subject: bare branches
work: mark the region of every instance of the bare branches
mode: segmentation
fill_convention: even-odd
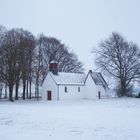
[[[77,72],[75,73],[83,72],[83,67],[82,63],[78,60],[77,56],[72,52],[63,44],[60,41],[53,37],[47,37],[42,34],[37,38],[37,44],[34,53],[34,65],[33,63],[34,69],[35,87],[35,96],[38,96],[39,94],[39,86],[44,80],[49,70],[48,66],[51,61],[54,60],[58,62],[58,71],[61,72]]]
[[[27,98],[31,98],[31,89],[32,81],[33,81],[36,87],[35,96],[39,97],[39,87],[42,82],[46,76],[46,75],[48,71],[48,65],[50,61],[55,60],[58,62],[59,66],[59,68],[58,68],[60,72],[77,72],[75,73],[83,72],[83,67],[82,63],[78,60],[77,56],[67,47],[54,37],[47,37],[42,34],[36,40],[35,38],[30,31],[17,28],[17,29],[8,30],[4,27],[0,25],[0,81],[4,82],[5,84],[9,86],[9,100],[13,101],[13,87],[15,87],[15,99],[18,100],[18,90],[20,81],[22,81],[23,90],[23,94],[22,95],[23,99]],[[28,94],[28,87],[30,91],[30,94]]]
[[[95,61],[97,66],[103,70],[107,72],[117,79],[118,83],[119,86],[120,84],[120,95],[127,95],[127,88],[133,80],[140,77],[139,75],[140,65],[140,51],[137,46],[137,45],[132,42],[127,42],[120,34],[116,33],[112,33],[112,35],[107,40],[103,41],[100,43],[98,48],[95,52],[97,56]]]
[[[46,37],[42,35],[38,40],[40,41],[41,39],[41,43],[43,50],[44,53],[46,58],[42,58],[48,60],[48,62],[46,63],[48,63],[53,60],[56,60],[58,63],[59,68],[58,66],[58,68],[60,72],[83,72],[83,67],[82,63],[78,60],[77,56],[66,47],[65,44],[63,44],[58,40],[55,38],[50,37]]]

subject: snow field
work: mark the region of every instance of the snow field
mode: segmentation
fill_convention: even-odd
[[[14,103],[3,101],[0,102],[0,140],[45,140],[96,140],[139,140],[140,138],[139,134],[140,126],[140,100],[138,99],[125,98],[119,99],[114,99],[89,100],[58,101],[53,101],[49,102],[41,101],[18,101]]]

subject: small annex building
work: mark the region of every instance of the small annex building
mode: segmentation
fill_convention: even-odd
[[[56,100],[75,99],[95,99],[105,97],[107,96],[108,86],[101,73],[93,72],[90,70],[87,75],[85,74],[74,73],[58,72],[58,68],[57,62],[53,61],[49,64],[49,71],[42,85],[42,99],[45,100]]]

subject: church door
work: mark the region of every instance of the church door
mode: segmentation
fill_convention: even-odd
[[[52,92],[51,91],[47,91],[47,100],[52,100]]]

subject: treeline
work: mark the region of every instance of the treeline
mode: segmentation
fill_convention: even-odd
[[[48,71],[48,65],[50,61],[54,60],[58,62],[58,70],[61,72],[74,72],[79,73],[83,72],[83,65],[78,59],[75,53],[74,53],[64,44],[63,44],[57,39],[53,37],[48,37],[42,34],[41,34],[36,37],[30,32],[26,30],[20,28],[7,30],[4,26],[0,26],[0,82],[6,84],[4,85],[8,86],[9,92],[9,96],[8,96],[10,101],[18,100],[19,96],[19,87],[23,86],[22,87],[23,91],[22,92],[22,97],[24,100],[27,98],[31,99],[33,95],[32,90],[32,86],[34,83],[35,87],[35,91],[34,96],[39,99],[39,87],[45,78]]]

